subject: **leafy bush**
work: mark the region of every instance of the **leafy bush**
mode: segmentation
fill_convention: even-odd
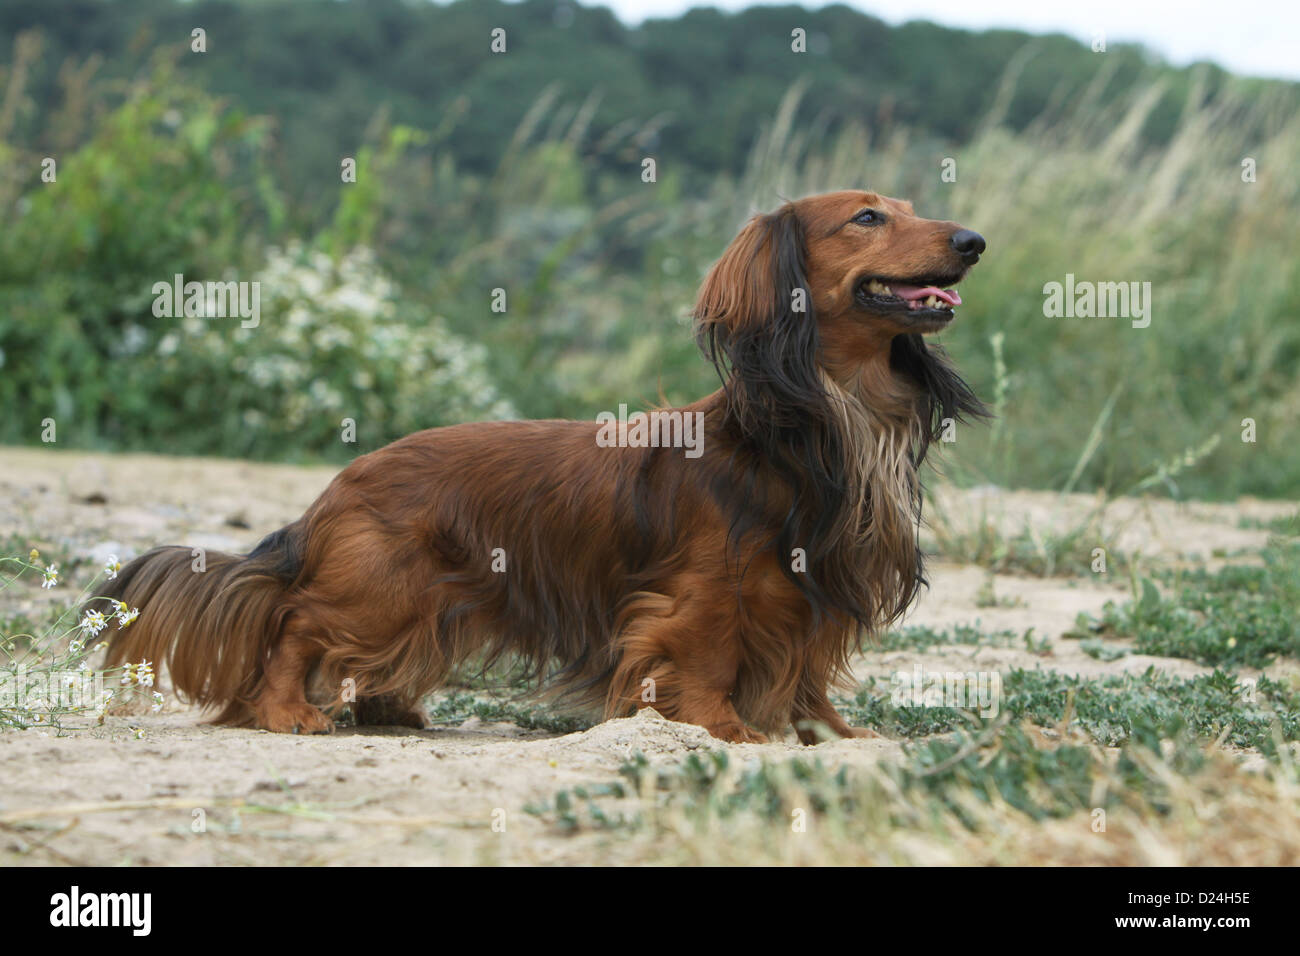
[[[373,448],[422,428],[465,420],[511,417],[514,411],[486,375],[485,348],[451,333],[441,316],[419,319],[397,299],[396,289],[365,249],[355,249],[338,259],[296,245],[284,251],[269,249],[265,266],[251,277],[261,288],[261,317],[254,328],[237,319],[187,317],[159,340],[145,367],[152,367],[159,408],[137,427],[145,442],[166,445],[180,439],[181,450],[220,450],[231,455],[266,457],[291,447],[321,451],[338,442],[344,419],[355,421],[357,443]]]
[[[959,142],[937,141],[926,127],[846,121],[820,126],[813,87],[792,81],[763,91],[764,117],[726,132],[751,144],[745,164],[713,160],[703,176],[684,134],[678,153],[655,149],[660,121],[632,114],[602,127],[587,105],[540,83],[511,86],[511,109],[497,112],[472,99],[503,81],[481,77],[432,124],[412,125],[423,111],[358,115],[356,97],[330,121],[345,124],[359,179],[339,182],[337,143],[305,132],[298,93],[253,98],[239,76],[235,102],[271,109],[274,119],[254,118],[191,83],[212,81],[226,51],[185,74],[166,59],[124,81],[91,83],[92,64],[53,77],[24,42],[5,78],[24,103],[23,76],[43,66],[39,101],[54,132],[24,141],[32,116],[0,132],[0,391],[0,442],[39,442],[43,419],[55,417],[63,444],[261,456],[346,458],[412,428],[496,415],[586,418],[622,403],[689,402],[718,385],[690,338],[687,317],[699,279],[749,213],[793,196],[854,184],[912,198],[921,214],[956,219],[986,234],[990,251],[965,285],[966,302],[944,343],[980,393],[999,392],[1000,425],[964,430],[946,453],[948,471],[959,482],[1215,496],[1293,493],[1300,475],[1300,445],[1287,441],[1300,347],[1300,262],[1290,253],[1299,181],[1282,173],[1300,148],[1295,88],[1191,70],[1147,84],[1141,72],[1096,75],[1091,92],[1031,115],[1037,65],[985,86],[992,105],[976,120],[962,111]],[[357,255],[375,257],[367,282],[391,283],[390,306],[372,314],[300,300],[312,287],[269,288],[268,330],[242,338],[194,334],[182,321],[153,318],[151,287],[177,273],[197,281],[275,274],[284,255],[329,281]],[[1120,319],[1045,318],[1042,285],[1071,273],[1085,281],[1151,281],[1154,313],[1147,329]],[[1076,566],[1086,540],[1065,535],[1045,549],[1009,541],[1006,560],[1046,573]],[[369,58],[392,40],[376,27],[354,40]],[[457,28],[497,6],[456,5],[447,15]],[[357,446],[337,441],[342,416],[358,419]],[[659,155],[659,181],[641,182],[640,157]],[[288,317],[335,349],[292,338]],[[459,162],[465,132],[478,136],[473,165]],[[1258,167],[1257,182],[1241,178],[1243,142]],[[44,155],[58,159],[58,182],[39,181]],[[512,133],[488,165],[482,151],[507,129]],[[956,160],[956,182],[938,178],[940,157]],[[400,349],[426,353],[426,367],[406,366]],[[761,10],[721,29],[767,23]],[[271,133],[292,122],[292,151]],[[496,289],[509,299],[505,313],[491,308]],[[1242,441],[1243,420],[1253,420],[1256,441]],[[164,19],[177,11],[162,1],[149,8]],[[1097,423],[1080,458],[1084,422]]]

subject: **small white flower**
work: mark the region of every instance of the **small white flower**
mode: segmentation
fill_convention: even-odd
[[[117,615],[119,629],[125,628],[130,624],[138,617],[140,612],[138,608],[133,608],[128,610],[125,604],[120,604]]]
[[[81,628],[86,631],[92,636],[98,635],[107,625],[107,621],[102,612],[96,611],[89,611],[81,623]]]
[[[55,586],[58,582],[58,566],[57,563],[49,566],[44,569],[43,574],[44,579],[42,585],[42,589],[49,589]]]
[[[110,555],[104,567],[104,571],[110,581],[116,579],[121,568],[121,564],[116,555]]]
[[[152,687],[154,682],[154,674],[151,663],[144,659],[136,668],[136,681],[141,685],[147,687]]]
[[[160,693],[155,691],[152,696],[153,700],[151,707],[151,712],[158,713],[162,708],[164,700],[163,695]]]

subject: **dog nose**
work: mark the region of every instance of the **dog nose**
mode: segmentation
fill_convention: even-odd
[[[964,260],[977,260],[980,254],[984,252],[986,245],[984,238],[979,234],[970,229],[959,229],[950,236],[950,245]]]

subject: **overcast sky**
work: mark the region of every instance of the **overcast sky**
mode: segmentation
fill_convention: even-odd
[[[1300,79],[1300,4],[1293,0],[1243,0],[1215,3],[1201,0],[1093,0],[1066,3],[1051,0],[843,0],[848,5],[895,24],[914,19],[928,19],[944,25],[974,29],[997,27],[1014,28],[1036,33],[1062,32],[1090,42],[1095,31],[1104,31],[1107,41],[1138,41],[1177,65],[1208,58],[1237,73]],[[756,4],[751,0],[594,0],[613,9],[627,23],[632,24],[653,16],[674,16],[694,6],[713,6],[733,11]]]

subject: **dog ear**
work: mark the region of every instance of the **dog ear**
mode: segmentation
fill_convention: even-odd
[[[787,284],[802,280],[803,254],[799,223],[793,209],[788,205],[771,214],[753,217],[739,232],[706,276],[697,300],[695,313],[700,333],[715,325],[734,332],[768,323],[782,304],[778,286],[784,279]],[[797,275],[777,276],[778,265],[795,270]]]
[[[929,345],[921,334],[900,334],[892,340],[890,362],[894,370],[911,378],[920,386],[923,394],[920,416],[923,430],[921,447],[918,451],[917,462],[923,459],[929,444],[941,437],[944,420],[964,421],[991,418],[990,411],[957,372],[940,347]]]
[[[730,411],[746,434],[766,444],[792,429],[807,428],[810,413],[827,406],[817,361],[819,344],[811,293],[805,274],[805,250],[802,226],[791,203],[769,215],[755,217],[744,227],[710,271],[703,284],[694,310],[697,340],[708,358],[713,362],[728,391]]]
[[[828,612],[865,622],[869,618],[836,562],[845,503],[851,485],[844,442],[819,363],[819,333],[805,270],[806,253],[802,226],[793,205],[787,204],[774,213],[750,220],[706,277],[695,309],[698,342],[719,372],[726,394],[726,419],[765,466],[781,477],[794,495],[784,522],[773,543],[778,554],[789,555],[794,547],[807,548],[807,573],[796,573],[787,560],[780,563],[785,576],[804,594],[814,611],[815,622]],[[768,533],[766,527],[755,525],[753,515],[763,513],[765,490],[751,477],[730,529],[733,542],[752,532]]]

